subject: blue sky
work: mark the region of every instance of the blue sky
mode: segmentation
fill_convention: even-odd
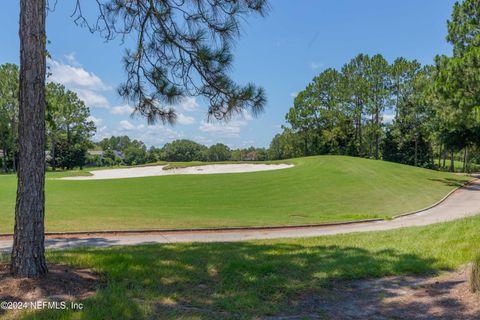
[[[149,145],[161,146],[165,143],[178,138],[189,138],[208,145],[218,142],[222,142],[232,147],[267,146],[273,136],[281,131],[280,127],[284,122],[284,116],[292,104],[294,95],[305,87],[312,78],[324,69],[330,67],[339,68],[358,53],[381,54],[390,61],[400,56],[418,60],[425,65],[431,63],[435,54],[449,54],[452,48],[445,42],[446,22],[450,15],[454,0],[404,0],[400,1],[372,0],[271,0],[271,11],[266,18],[252,17],[243,24],[242,35],[234,50],[235,58],[231,77],[241,84],[252,82],[266,89],[268,100],[265,112],[255,119],[248,116],[242,119],[236,119],[227,124],[205,122],[205,106],[201,98],[187,98],[176,106],[179,112],[179,123],[174,126],[147,126],[146,121],[140,118],[132,119],[129,115],[130,109],[116,94],[115,90],[124,77],[121,60],[125,46],[118,41],[106,43],[97,35],[75,25],[71,17],[74,7],[74,1],[59,1],[56,10],[48,15],[47,22],[48,49],[52,57],[50,64],[53,80],[60,82],[76,92],[85,100],[98,127],[96,140],[112,135],[126,134],[133,138],[141,139]],[[18,63],[19,50],[18,31],[18,1],[5,1],[0,12],[1,29],[0,38],[0,63],[12,62]],[[83,0],[84,10],[94,13],[94,2]]]

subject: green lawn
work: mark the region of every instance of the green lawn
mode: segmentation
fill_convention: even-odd
[[[480,172],[480,165],[475,163],[469,163],[467,167],[467,171],[469,172],[473,172],[475,173]],[[463,161],[454,160],[454,168],[455,172],[463,172],[463,168],[464,164]],[[448,171],[450,168],[450,160],[449,160],[447,161],[446,162],[446,166],[443,168],[441,168],[445,171]],[[435,163],[438,164],[438,162]],[[443,164],[443,162],[440,163]]]
[[[333,281],[390,275],[435,273],[455,268],[472,260],[478,251],[480,240],[480,216],[443,224],[381,232],[362,233],[302,239],[286,239],[231,243],[150,245],[101,249],[79,249],[64,251],[48,252],[49,262],[75,265],[92,268],[103,275],[105,283],[95,296],[85,301],[84,311],[46,311],[25,315],[24,319],[203,319],[259,319],[269,315],[288,315],[296,312],[306,295],[322,294],[322,288],[328,287]]]
[[[315,223],[390,216],[422,208],[435,202],[468,178],[463,176],[386,162],[357,158],[337,156],[319,156],[285,161],[296,165],[291,169],[249,173],[202,175],[176,175],[128,179],[81,181],[47,180],[46,231],[63,231],[162,228],[281,225]],[[16,178],[11,175],[0,176],[0,232],[12,232]],[[68,176],[68,172],[49,173],[48,177]],[[73,174],[85,174],[84,170]]]

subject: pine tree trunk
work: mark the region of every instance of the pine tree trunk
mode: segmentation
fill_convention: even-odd
[[[4,173],[7,173],[8,170],[7,165],[7,157],[6,159],[7,151],[6,142],[6,138],[2,135],[2,142],[3,147],[2,150],[3,154],[2,161],[2,165]]]
[[[465,147],[464,151],[464,155],[463,172],[465,173],[467,172],[468,156],[468,149],[469,148]]]
[[[455,171],[454,167],[455,169],[454,164],[454,152],[452,149],[451,153],[451,157],[450,161],[451,159],[450,166],[450,172],[454,172]]]
[[[45,0],[20,0],[20,101],[19,116],[19,160],[17,198],[15,213],[15,219],[14,240],[11,259],[11,270],[14,275],[20,277],[38,277],[48,272],[44,254],[44,219],[45,147],[45,74],[46,70],[45,31]]]
[[[54,138],[52,136],[52,152],[51,154],[52,160],[51,164],[53,172],[54,171],[56,171],[56,153],[55,143],[56,143]]]
[[[445,149],[442,156],[443,156],[443,168],[446,168],[446,162],[447,152]]]
[[[416,137],[415,136],[414,152],[414,166],[418,166],[418,138]]]
[[[440,169],[441,165],[442,151],[442,144],[440,144],[439,149],[439,153],[438,166]]]
[[[359,144],[360,156],[364,157],[363,147],[362,122],[362,117],[361,112],[358,117],[358,121],[359,137]]]

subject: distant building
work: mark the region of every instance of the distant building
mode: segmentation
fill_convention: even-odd
[[[242,150],[241,155],[241,160],[244,161],[256,161],[257,159],[257,153],[256,151],[244,152]]]

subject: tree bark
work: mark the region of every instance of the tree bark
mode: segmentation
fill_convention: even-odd
[[[414,166],[418,166],[418,140],[417,136],[415,136],[414,147]]]
[[[442,144],[440,144],[439,147],[439,153],[438,166],[440,169],[441,165],[442,151]]]
[[[2,165],[4,173],[6,173],[8,172],[7,163],[7,157],[6,159],[7,151],[6,143],[6,139],[2,134],[2,150],[3,154],[2,159]]]
[[[451,150],[451,157],[450,161],[451,159],[450,166],[450,172],[454,172],[455,171],[454,167],[455,169],[454,164],[454,152],[455,151]]]
[[[53,172],[54,171],[56,171],[56,156],[55,151],[56,153],[55,143],[56,143],[54,138],[52,134],[52,147],[51,154],[52,160],[51,164]]]
[[[46,5],[45,0],[20,0],[20,97],[19,120],[19,157],[17,197],[15,212],[15,219],[14,240],[11,258],[11,270],[15,277],[38,277],[48,272],[44,254],[44,211],[45,197],[44,193],[45,175],[45,75],[46,71],[45,28],[45,21]]]
[[[447,152],[448,151],[444,150],[443,155],[443,168],[446,168],[446,164]]]
[[[468,149],[469,148],[465,147],[464,151],[464,155],[463,172],[465,173],[467,172],[468,158]]]

